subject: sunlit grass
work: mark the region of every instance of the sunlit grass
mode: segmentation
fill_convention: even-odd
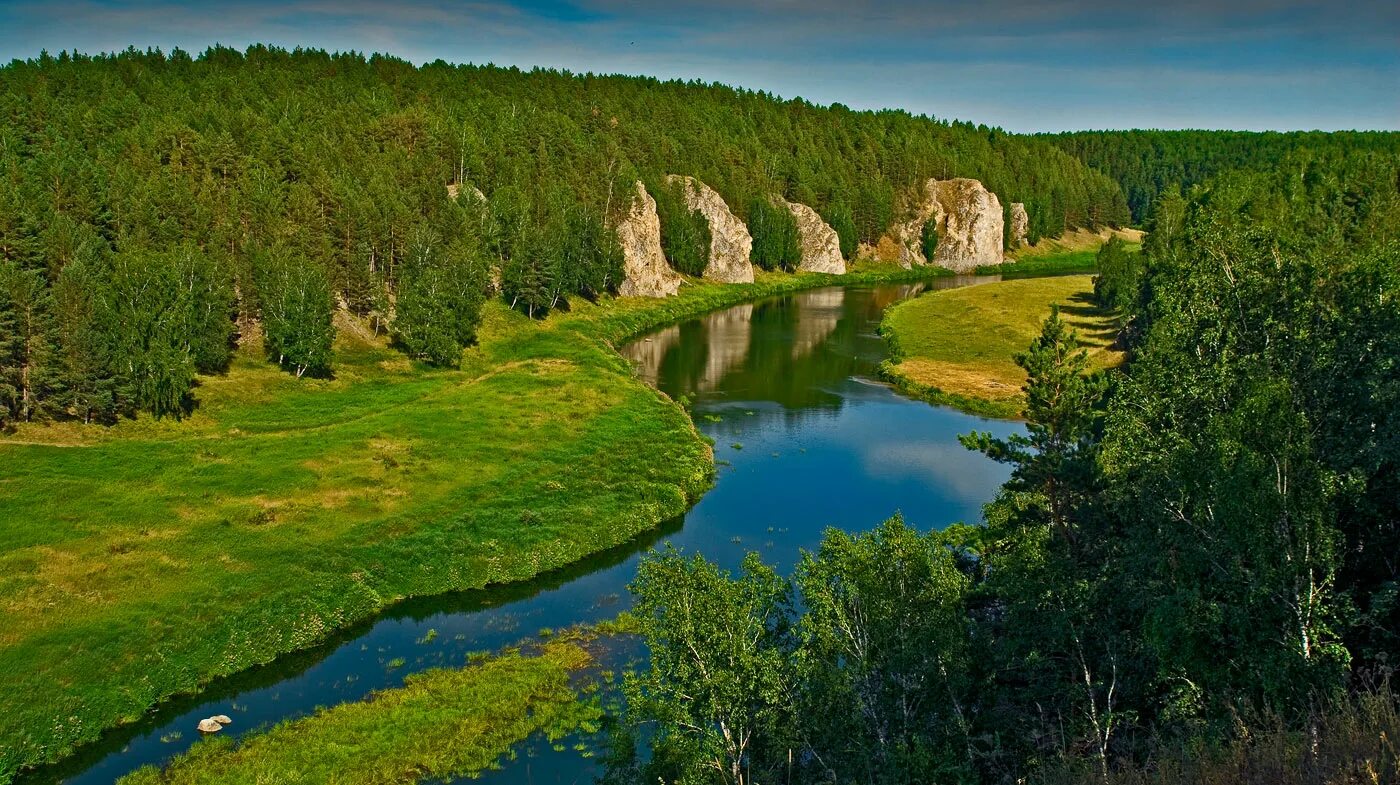
[[[894,359],[883,366],[885,375],[910,394],[991,416],[1014,417],[1020,412],[1025,374],[1014,362],[1014,356],[1028,347],[1055,303],[1060,305],[1061,316],[1075,329],[1095,368],[1111,367],[1123,361],[1122,353],[1112,348],[1117,328],[1110,314],[1092,304],[1092,275],[1067,276],[1014,280],[935,292],[893,306],[886,314],[880,331],[890,340]]]
[[[924,277],[938,272],[859,267],[847,276],[761,274],[753,285],[691,283],[669,300],[607,299],[535,322],[494,302],[488,305],[477,346],[465,352],[460,369],[431,369],[409,361],[361,322],[339,316],[333,380],[295,379],[264,360],[256,335],[249,335],[226,375],[201,378],[196,412],[183,421],[143,418],[113,427],[28,426],[0,440],[0,735],[0,781],[19,767],[60,758],[107,727],[133,721],[158,701],[314,643],[401,598],[522,580],[620,544],[682,512],[709,486],[714,468],[710,448],[678,405],[641,382],[613,346],[644,330],[747,299],[819,285]]]
[[[237,743],[217,735],[199,742],[165,768],[145,767],[119,780],[122,785],[195,785],[199,783],[352,782],[367,785],[386,785],[474,775],[495,764],[515,744],[540,731],[552,741],[598,720],[602,713],[595,701],[582,700],[570,684],[571,674],[591,664],[591,656],[575,642],[551,642],[530,655],[510,652],[461,669],[435,669],[407,677],[404,687],[377,692],[364,700],[342,704],[252,735]]]

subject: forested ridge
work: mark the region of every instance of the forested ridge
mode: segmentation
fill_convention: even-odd
[[[1017,362],[1027,373],[1024,435],[967,434],[963,443],[1014,469],[980,524],[924,533],[897,517],[866,534],[831,531],[790,577],[778,575],[753,554],[736,575],[674,551],[645,558],[632,589],[653,661],[627,682],[629,723],[618,742],[611,775],[619,782],[713,782],[1378,783],[1400,778],[1400,712],[1389,684],[1400,648],[1400,156],[1328,146],[1323,152],[1297,151],[1270,171],[1231,171],[1156,203],[1142,256],[1111,242],[1101,251],[1096,297],[1119,311],[1130,361],[1121,372],[1090,373],[1086,354],[1057,311]]]
[[[333,373],[329,349],[335,308],[369,316],[411,356],[453,366],[472,336],[495,267],[504,299],[532,315],[614,290],[621,278],[621,254],[608,225],[639,178],[654,186],[670,173],[694,175],[715,188],[740,216],[774,228],[775,238],[756,237],[756,261],[763,266],[791,266],[790,222],[763,210],[771,194],[809,204],[841,232],[843,249],[875,242],[890,222],[902,189],[927,177],[979,178],[1004,201],[1027,203],[1033,236],[1058,234],[1066,227],[1126,222],[1127,210],[1117,185],[1047,143],[968,123],[939,121],[898,111],[858,112],[716,85],[434,63],[419,68],[391,56],[253,47],[244,52],[215,47],[194,58],[181,51],[49,56],[9,64],[0,76],[0,419],[78,418],[102,423],[140,411],[176,415],[192,406],[195,375],[223,370],[238,339],[260,327],[269,359],[297,375]],[[676,266],[694,273],[694,259],[679,258]]]
[[[1321,132],[1254,132],[1186,130],[1135,130],[1127,131],[1079,131],[1039,136],[1115,179],[1123,189],[1134,223],[1146,221],[1156,198],[1169,191],[1187,193],[1192,186],[1203,183],[1217,173],[1236,170],[1267,171],[1281,165],[1296,152],[1304,149],[1318,154],[1362,150],[1400,155],[1400,133],[1379,131]]]

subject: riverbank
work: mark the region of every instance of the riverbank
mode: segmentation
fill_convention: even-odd
[[[824,285],[927,279],[942,271],[860,267],[846,276],[762,274],[753,285],[692,284],[668,300],[608,299],[536,322],[490,303],[480,339],[457,370],[434,370],[411,363],[360,322],[341,316],[333,380],[296,380],[266,363],[254,341],[242,347],[228,375],[201,379],[198,410],[183,422],[141,419],[106,429],[65,426],[26,428],[0,443],[0,455],[11,470],[0,482],[0,695],[0,779],[23,766],[54,760],[172,695],[196,692],[209,681],[309,646],[403,598],[527,579],[624,542],[683,512],[710,484],[714,466],[710,448],[681,408],[643,383],[612,347],[641,332],[744,300]]]
[[[579,628],[553,639],[486,657],[462,667],[434,669],[410,676],[404,687],[377,692],[366,699],[340,704],[235,741],[216,735],[205,739],[164,767],[148,766],[118,780],[121,785],[190,785],[231,782],[273,782],[292,778],[318,782],[351,782],[384,785],[409,785],[427,778],[442,780],[475,777],[532,734],[541,734],[550,742],[580,731],[596,732],[603,715],[595,681],[580,676],[596,664],[591,649],[598,632]]]
[[[1123,361],[1122,353],[1111,348],[1117,331],[1111,315],[1092,302],[1092,275],[1067,275],[989,283],[966,288],[931,293],[890,307],[880,327],[890,344],[891,358],[881,366],[881,374],[906,395],[980,415],[1005,418],[1016,418],[1021,412],[1024,371],[1014,363],[1014,355],[1024,350],[1038,333],[1053,304],[1059,304],[1062,317],[1076,330],[1094,368],[1112,367]]]
[[[1105,229],[1097,231],[1079,229],[1068,232],[1060,238],[1043,238],[1033,246],[1026,246],[1008,253],[1009,261],[1003,264],[981,267],[976,271],[980,274],[1000,274],[1007,277],[1023,277],[1091,273],[1097,270],[1097,251],[1112,237],[1118,237],[1125,242],[1129,252],[1140,249],[1144,233],[1136,229]]]

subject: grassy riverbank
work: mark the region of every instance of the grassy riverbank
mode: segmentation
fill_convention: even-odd
[[[932,293],[891,306],[880,327],[891,346],[891,359],[882,366],[882,373],[905,394],[983,415],[1008,418],[1018,416],[1022,403],[1020,388],[1026,377],[1012,358],[1024,350],[1038,332],[1053,303],[1061,305],[1061,315],[1076,330],[1095,367],[1110,367],[1122,361],[1122,354],[1110,348],[1117,330],[1110,315],[1092,303],[1092,275],[1070,275],[1006,281]]]
[[[640,382],[612,346],[642,331],[744,300],[826,284],[926,278],[940,271],[869,268],[843,276],[762,274],[754,285],[689,285],[675,298],[606,300],[535,322],[491,302],[480,335],[458,370],[434,370],[410,362],[354,319],[341,318],[332,380],[295,379],[265,362],[255,339],[244,342],[228,375],[200,379],[198,410],[185,421],[139,419],[108,429],[70,425],[23,427],[0,444],[0,652],[0,782],[21,767],[58,759],[108,727],[132,721],[167,696],[196,691],[210,680],[313,644],[401,598],[525,579],[619,544],[683,512],[709,485],[714,465],[709,446],[680,407]]]
[[[1034,246],[1029,246],[1010,252],[1011,261],[1005,264],[981,267],[976,271],[980,274],[1001,274],[1008,277],[1022,277],[1090,273],[1097,271],[1097,252],[1110,237],[1117,236],[1126,242],[1128,251],[1137,251],[1141,245],[1143,232],[1132,229],[1106,229],[1096,232],[1085,230],[1074,230],[1059,238],[1044,238]]]
[[[527,655],[514,650],[461,669],[436,669],[410,676],[403,687],[378,692],[364,700],[342,704],[250,736],[237,743],[218,735],[201,741],[166,767],[145,767],[119,780],[120,785],[197,785],[201,783],[322,782],[353,782],[365,785],[406,785],[428,779],[447,779],[475,775],[491,766],[515,745],[538,731],[553,740],[583,728],[595,728],[603,710],[593,701],[582,700],[570,683],[572,675],[591,665],[592,658],[580,641],[563,640],[545,644]]]

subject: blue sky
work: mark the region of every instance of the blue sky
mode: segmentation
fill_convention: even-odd
[[[111,51],[133,46],[180,47],[195,53],[215,42],[240,47],[253,43],[388,52],[412,61],[487,62],[718,81],[857,108],[893,107],[1027,131],[1085,128],[1400,129],[1400,1],[1264,2],[1257,0],[1195,0],[1124,3],[1083,0],[954,0],[943,2],[836,0],[677,0],[492,1],[238,0],[207,4],[135,0],[0,0],[0,60],[32,57],[42,50]]]

